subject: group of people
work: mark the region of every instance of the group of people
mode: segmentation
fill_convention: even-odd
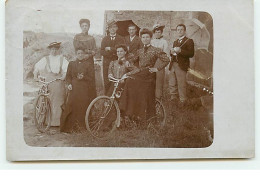
[[[108,78],[125,78],[125,81],[120,85],[123,89],[119,102],[119,106],[123,117],[134,117],[141,121],[145,121],[151,117],[156,115],[155,106],[155,102],[156,98],[161,99],[163,95],[163,88],[166,69],[169,75],[169,88],[171,96],[171,100],[175,100],[183,103],[187,100],[186,87],[186,74],[189,67],[189,60],[194,54],[194,45],[193,40],[185,37],[186,28],[184,24],[178,24],[177,29],[178,38],[173,44],[171,49],[168,48],[168,43],[162,36],[165,25],[154,24],[152,31],[146,28],[140,30],[139,37],[137,34],[137,26],[129,23],[128,28],[129,36],[123,37],[117,34],[118,26],[116,21],[113,20],[107,23],[108,34],[102,39],[101,46],[101,54],[103,57],[103,74],[105,94],[109,96],[113,90],[113,86]],[[40,75],[45,77],[47,81],[59,78],[64,79],[56,82],[49,85],[52,116],[52,126],[60,126],[61,132],[65,132],[80,131],[85,129],[85,114],[88,107],[92,100],[97,96],[95,83],[94,56],[97,50],[95,39],[88,34],[91,22],[87,19],[81,19],[79,22],[82,32],[74,37],[73,43],[76,54],[76,60],[69,62],[61,55],[58,54],[61,43],[54,42],[49,45],[50,55],[43,58],[35,65],[34,72],[34,78],[38,79]],[[70,91],[67,94],[66,90]],[[129,76],[133,78],[126,78]]]

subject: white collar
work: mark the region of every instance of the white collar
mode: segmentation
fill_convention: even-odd
[[[178,40],[183,40],[181,39],[185,38],[185,35],[181,36],[183,37],[178,38]]]
[[[130,41],[132,41],[135,37],[136,36],[135,34],[132,38],[130,35]]]
[[[125,57],[121,59],[120,60],[124,61],[125,59]],[[119,58],[118,59],[119,61]]]
[[[114,35],[109,34],[111,38],[112,37],[116,37],[116,34]]]

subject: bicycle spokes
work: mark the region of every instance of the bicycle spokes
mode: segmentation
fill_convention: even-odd
[[[121,115],[117,112],[120,110],[116,107],[115,101],[114,101],[108,97],[97,97],[90,105],[87,111],[86,120],[87,129],[88,129],[93,136],[100,138],[102,138],[106,136],[114,130],[118,115]]]

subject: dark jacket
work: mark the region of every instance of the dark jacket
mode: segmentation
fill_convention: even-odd
[[[192,39],[188,39],[187,37],[184,37],[181,43],[178,42],[178,38],[173,44],[173,48],[176,47],[181,47],[181,52],[175,56],[171,54],[171,62],[169,66],[169,69],[170,71],[173,65],[173,62],[177,62],[180,68],[184,71],[188,71],[190,64],[189,58],[192,58],[194,55],[194,43]]]
[[[130,40],[130,36],[129,35],[125,37],[125,42],[127,47],[128,45],[129,49],[128,52],[131,53],[135,54],[137,50],[143,47],[143,43],[141,41],[140,37],[136,36],[134,38],[131,42]]]
[[[115,40],[111,40],[111,37],[109,35],[104,37],[102,40],[101,45],[101,54],[104,58],[104,60],[108,62],[109,65],[110,61],[116,60],[117,58],[115,46],[121,44],[125,44],[125,41],[123,37],[117,34],[115,38]],[[105,51],[105,47],[111,47],[111,50],[109,51]]]

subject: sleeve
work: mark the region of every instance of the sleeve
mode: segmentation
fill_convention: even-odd
[[[66,73],[69,63],[65,57],[63,57],[63,61],[62,70],[65,74]]]
[[[93,36],[92,43],[92,50],[96,52],[97,49],[96,44],[95,38]]]
[[[72,63],[71,61],[68,65],[68,66],[65,79],[68,84],[71,84],[72,82]]]
[[[105,56],[103,57],[108,56],[109,56],[110,52],[106,51],[105,52],[106,43],[106,39],[105,36],[102,40],[101,45],[101,52],[100,52],[102,56]]]
[[[158,66],[158,68],[157,66],[158,71],[162,70],[163,68],[167,66],[170,61],[170,59],[168,58],[166,53],[160,50],[156,55],[157,55],[157,60],[158,58],[161,62]]]
[[[62,77],[60,78],[65,79],[68,66],[69,62],[67,61],[65,57],[63,57],[62,68]]]
[[[73,40],[73,44],[75,52],[76,50],[77,49],[79,48],[79,41],[77,40],[77,36],[76,34]]]
[[[33,73],[34,75],[34,79],[37,79],[40,72],[40,71],[44,69],[46,65],[46,57],[43,57],[42,59],[35,64]]]
[[[187,49],[185,49],[181,48],[181,52],[178,54],[186,58],[192,58],[194,55],[194,43],[192,39],[190,39],[188,40],[186,46],[187,44]]]
[[[87,50],[87,54],[92,54],[93,50],[95,53],[97,51],[95,38],[93,36],[92,38],[89,42],[90,44],[88,49]]]
[[[137,63],[139,60],[139,54],[138,49],[136,53],[130,53],[128,57],[128,61],[132,64]]]
[[[165,39],[163,46],[163,51],[167,54],[168,58],[170,56],[170,52],[168,44],[166,40]]]
[[[113,78],[113,64],[114,64],[112,60],[109,65],[108,72],[108,76],[112,76]]]

